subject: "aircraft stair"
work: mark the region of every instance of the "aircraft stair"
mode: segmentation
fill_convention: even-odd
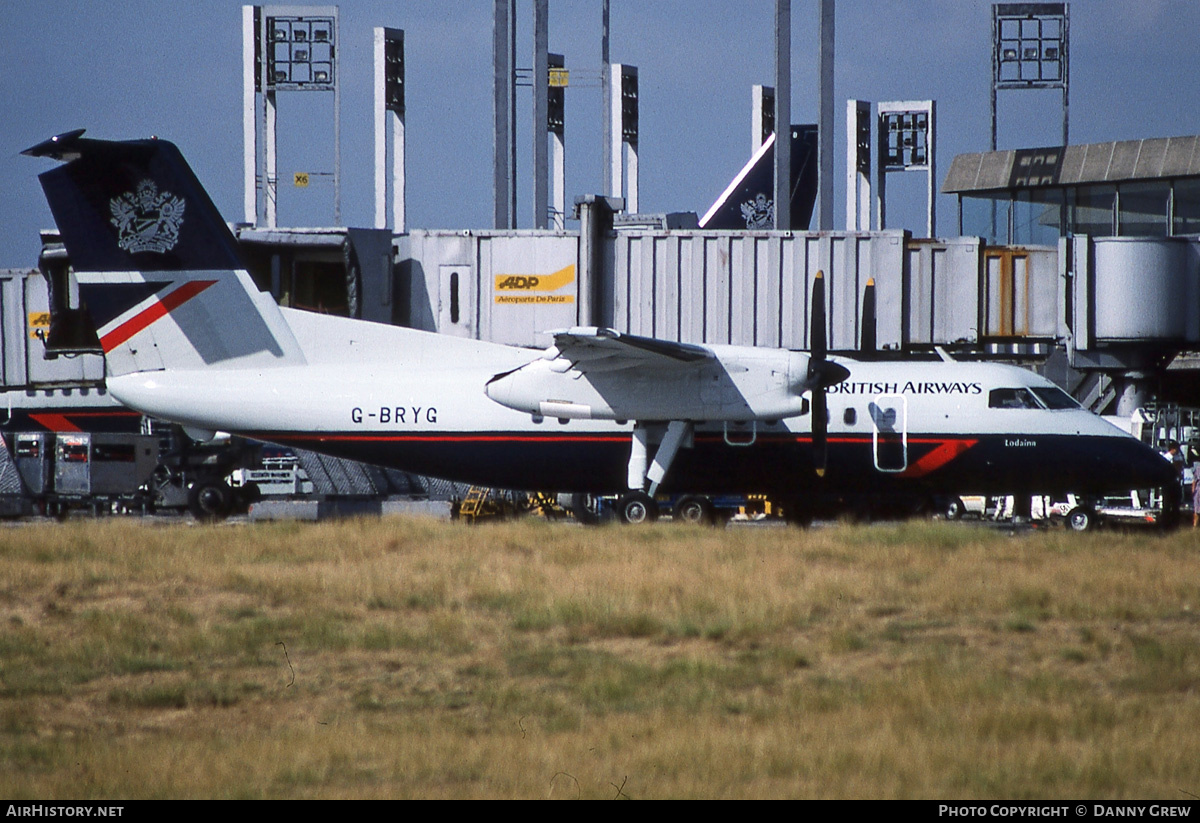
[[[1084,407],[1098,414],[1106,413],[1116,400],[1117,392],[1112,377],[1101,372],[1087,373],[1071,393],[1080,403]]]
[[[471,486],[461,503],[458,511],[459,515],[465,522],[473,524],[483,518],[494,516],[499,513],[491,494],[492,490],[487,488]]]

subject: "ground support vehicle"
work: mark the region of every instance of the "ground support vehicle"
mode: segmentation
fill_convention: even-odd
[[[147,486],[157,465],[156,439],[147,435],[77,432],[71,433],[26,432],[10,435],[13,444],[12,459],[22,483],[21,493],[29,503],[32,511],[52,516],[65,516],[73,509],[89,510],[94,514],[136,512],[143,513],[153,508],[153,495]]]

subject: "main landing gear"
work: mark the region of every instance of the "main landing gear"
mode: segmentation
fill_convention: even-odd
[[[627,471],[627,486],[629,490],[618,500],[617,513],[622,523],[650,523],[657,519],[659,513],[654,494],[669,470],[680,448],[692,447],[694,428],[692,423],[684,421],[670,421],[663,430],[661,424],[635,423],[631,441],[631,453]],[[659,441],[652,460],[648,463],[651,445],[654,440]]]
[[[680,448],[691,447],[693,440],[693,424],[685,421],[672,421],[666,424],[635,423],[631,439],[631,452],[627,470],[627,490],[617,501],[613,509],[620,522],[634,524],[654,522],[658,519],[660,512],[654,495],[674,460]],[[707,522],[712,520],[712,504],[705,498],[698,496],[685,496],[678,503],[674,511],[675,518],[691,522]],[[590,525],[601,522],[601,514],[598,499],[591,495],[575,494],[571,500],[572,512],[579,522]],[[654,446],[652,461],[649,455]]]
[[[715,521],[715,510],[710,499],[701,495],[686,495],[676,502],[673,512],[673,517],[676,521],[700,525],[712,525]]]
[[[657,521],[659,513],[658,506],[654,498],[645,492],[631,491],[621,497],[617,503],[616,510],[621,522],[631,524],[639,524]]]

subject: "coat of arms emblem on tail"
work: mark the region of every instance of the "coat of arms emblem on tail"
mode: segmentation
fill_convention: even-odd
[[[153,252],[162,254],[172,250],[177,243],[185,209],[185,200],[165,191],[160,193],[155,183],[147,179],[139,184],[136,192],[128,192],[110,200],[111,222],[118,230],[118,246],[129,253]]]

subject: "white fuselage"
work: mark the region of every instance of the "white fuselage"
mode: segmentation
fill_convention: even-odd
[[[537,360],[541,352],[283,309],[305,361],[276,367],[179,369],[133,373],[109,379],[110,392],[129,407],[199,429],[228,431],[466,482],[545,490],[620,490],[633,421],[582,419],[516,411],[487,397],[488,380]],[[829,483],[855,489],[909,481],[939,487],[955,484],[963,491],[1010,488],[1013,482],[1050,492],[1070,483],[1124,487],[1145,483],[1159,467],[1144,458],[1157,454],[1095,415],[1078,408],[997,408],[989,402],[993,389],[1054,388],[1049,381],[1023,369],[993,364],[936,362],[877,362],[830,358],[848,368],[851,376],[828,390],[830,461]],[[811,487],[807,463],[811,442],[811,414],[797,403],[796,414],[744,423],[696,421],[695,436],[663,487],[723,491],[748,482],[748,491],[779,486]],[[1081,448],[1095,457],[1076,470],[1061,472],[1063,460],[1078,462]],[[645,386],[642,393],[665,389],[664,402],[673,399],[672,387]],[[602,468],[579,462],[600,460]]]

